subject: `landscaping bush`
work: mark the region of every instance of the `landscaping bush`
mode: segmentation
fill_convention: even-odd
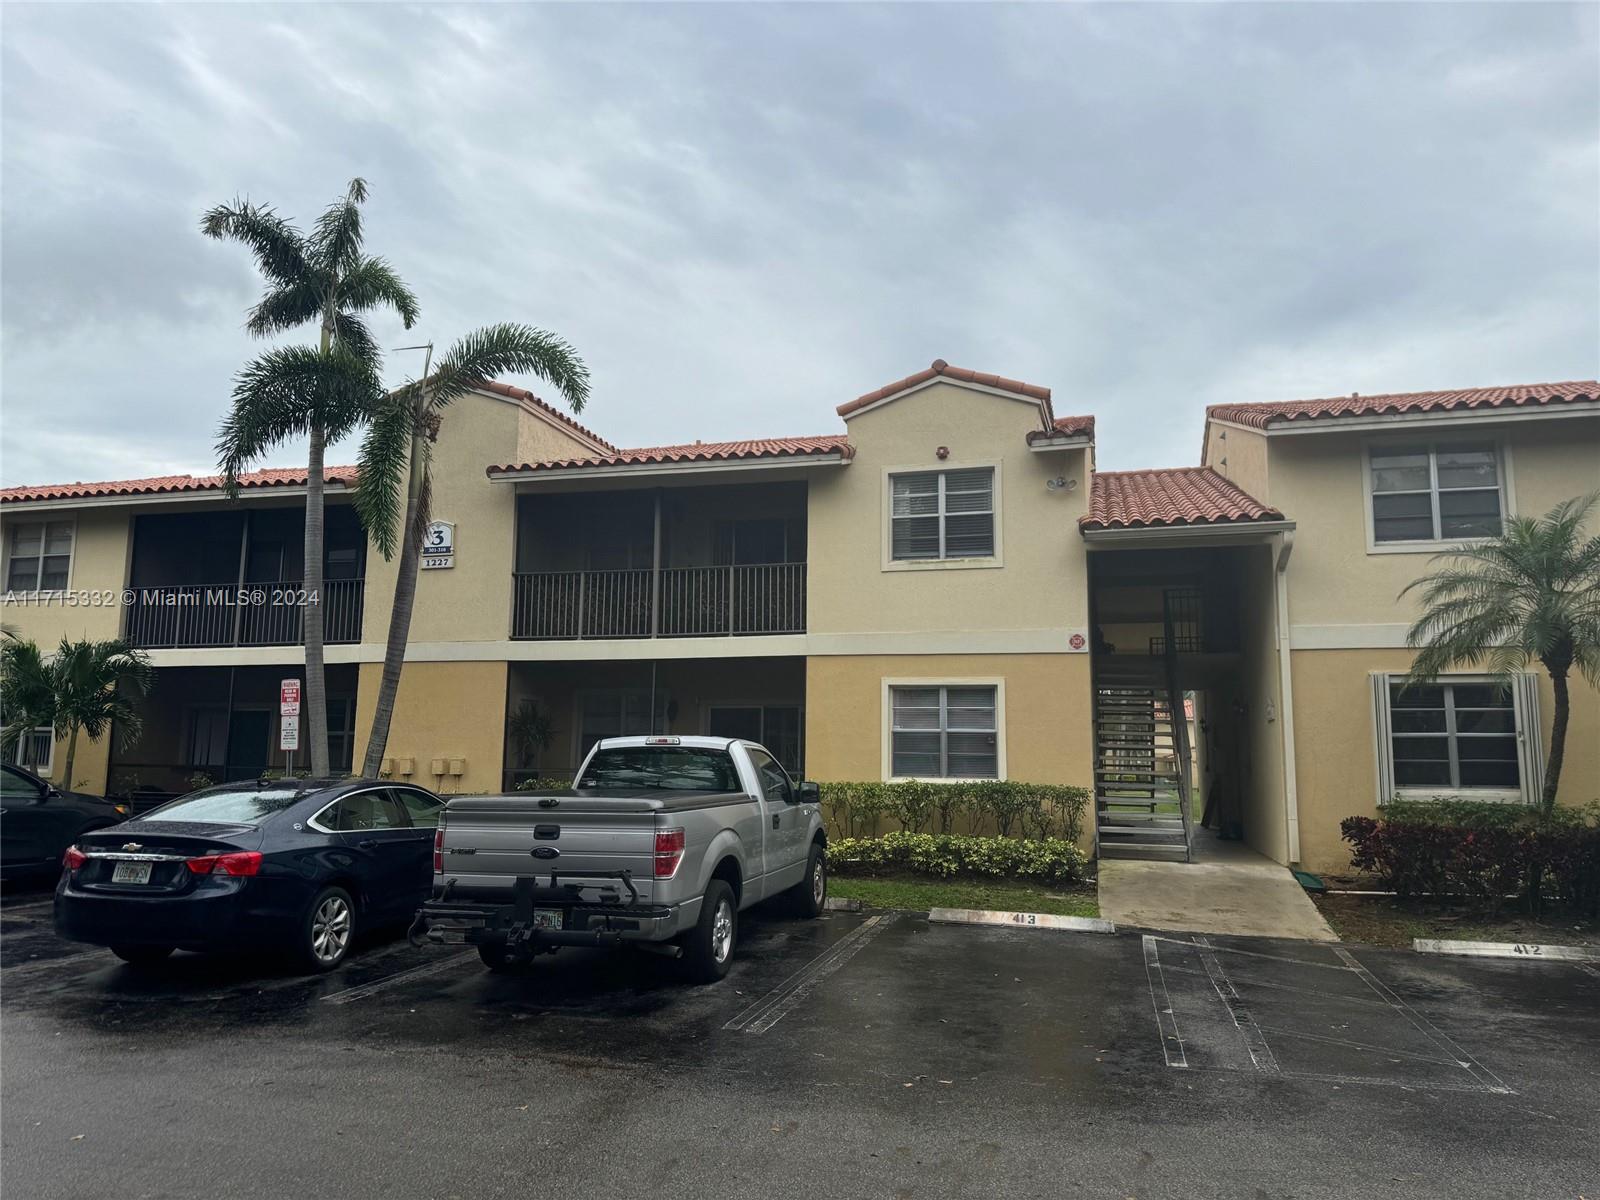
[[[947,834],[927,834],[898,831],[871,838],[844,837],[829,842],[828,853],[829,870],[842,875],[869,875],[892,870],[944,878],[963,875],[1022,878],[1061,883],[1082,880],[1086,859],[1075,843],[1057,838],[1026,840],[997,837],[978,837]]]
[[[1379,818],[1351,817],[1341,823],[1342,837],[1353,846],[1352,865],[1377,874],[1403,899],[1421,896],[1458,897],[1494,913],[1510,895],[1524,898],[1534,912],[1553,902],[1585,917],[1600,916],[1600,806],[1542,813],[1536,809],[1504,804],[1443,801],[1391,803]]]
[[[958,822],[964,820],[975,835],[989,828],[1002,837],[1018,836],[1034,840],[1056,838],[1075,843],[1082,834],[1083,815],[1090,795],[1086,788],[1010,781],[973,781],[944,783],[906,782],[832,782],[820,784],[821,797],[833,834],[853,838],[876,835],[885,819],[898,823],[901,832],[920,833],[930,825],[937,834],[950,835]]]

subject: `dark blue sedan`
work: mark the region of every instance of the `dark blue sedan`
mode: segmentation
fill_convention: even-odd
[[[112,829],[84,834],[67,850],[55,900],[55,927],[66,938],[104,946],[131,963],[155,963],[179,949],[201,952],[288,951],[309,971],[329,971],[344,961],[357,931],[408,920],[432,890],[432,840],[444,800],[423,788],[377,780],[285,780],[221,785],[192,793]]]

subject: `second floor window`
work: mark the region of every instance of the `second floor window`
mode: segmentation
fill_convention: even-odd
[[[11,527],[7,555],[6,587],[8,591],[59,591],[67,588],[73,545],[73,525],[71,521],[21,522]]]
[[[1493,442],[1373,448],[1370,459],[1374,543],[1446,541],[1497,536],[1501,531],[1502,506],[1499,455]]]
[[[895,561],[914,561],[993,557],[995,553],[994,469],[987,467],[944,471],[910,473],[891,475],[891,558]]]

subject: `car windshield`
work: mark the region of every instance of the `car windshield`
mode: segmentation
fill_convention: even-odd
[[[141,816],[139,820],[202,823],[230,823],[253,824],[287,808],[297,801],[304,793],[296,789],[270,789],[250,787],[208,789],[180,798]]]
[[[741,788],[733,762],[725,750],[682,747],[626,746],[602,749],[596,752],[576,785],[581,789],[629,789],[648,788],[737,792]]]

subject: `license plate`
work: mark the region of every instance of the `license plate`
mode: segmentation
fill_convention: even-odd
[[[149,884],[151,875],[151,864],[147,862],[118,862],[114,866],[111,882],[119,884]]]
[[[560,930],[563,926],[563,911],[558,909],[534,909],[533,914],[533,929],[541,929]]]

